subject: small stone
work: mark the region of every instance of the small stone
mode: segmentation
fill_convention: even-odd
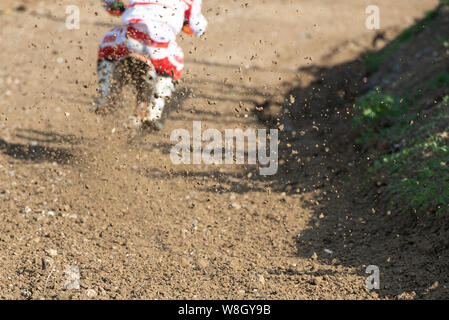
[[[290,104],[293,104],[295,102],[295,98],[292,94],[291,96],[290,94],[289,99]]]
[[[22,290],[20,294],[21,294],[23,297],[28,298],[32,295],[31,294],[30,292],[26,290]]]
[[[53,249],[48,249],[44,251],[49,255],[55,257],[53,256],[57,256],[57,250]]]
[[[435,290],[437,287],[438,289],[439,283],[440,282],[436,281],[432,284],[433,285],[429,287],[429,290]]]
[[[313,285],[319,285],[322,281],[323,280],[322,277],[316,276],[318,277],[314,277],[311,282]]]
[[[259,275],[258,278],[258,282],[259,282],[263,285],[265,285],[265,279],[263,275]]]
[[[240,209],[241,207],[241,205],[237,203],[233,203],[230,205],[230,209]]]
[[[86,295],[90,298],[96,297],[97,296],[97,292],[93,289],[87,289],[86,291]]]
[[[50,265],[49,261],[45,260],[47,259],[42,258],[41,261],[42,266],[42,270],[46,270]]]

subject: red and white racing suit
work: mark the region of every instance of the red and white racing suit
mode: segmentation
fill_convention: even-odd
[[[176,37],[181,31],[186,20],[193,35],[200,37],[205,31],[208,22],[201,13],[202,0],[129,0],[122,15],[123,26],[113,29],[104,36],[100,44],[99,59],[106,59],[116,60],[127,56],[131,53],[138,53],[150,59],[158,74],[171,76],[175,80],[180,79],[184,65],[184,54],[176,42]],[[115,0],[101,0],[108,6],[115,2]]]

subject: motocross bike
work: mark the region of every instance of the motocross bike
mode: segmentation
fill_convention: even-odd
[[[137,92],[136,99],[136,116],[129,117],[133,125],[137,127],[142,124],[147,115],[146,115],[149,99],[153,93],[154,82],[157,77],[156,71],[149,58],[141,54],[129,50],[126,45],[126,37],[136,38],[140,32],[130,25],[123,25],[115,28],[105,34],[101,42],[97,68],[99,79],[99,94],[92,108],[95,112],[102,114],[107,113],[115,109],[121,96],[122,90],[125,86],[130,85],[134,86]],[[115,4],[107,9],[109,13],[115,16],[119,16],[128,8],[126,3],[121,2]],[[186,22],[183,28],[184,33],[192,36],[193,33]],[[167,114],[167,107],[164,111],[161,121],[164,121]]]

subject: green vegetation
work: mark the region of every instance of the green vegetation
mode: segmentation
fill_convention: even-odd
[[[438,213],[449,211],[449,188],[446,187],[449,183],[449,149],[447,141],[449,136],[446,131],[426,136],[420,136],[414,139],[408,146],[397,152],[383,156],[381,161],[376,161],[374,171],[386,170],[390,177],[390,182],[387,187],[394,197],[393,203],[400,203],[402,208],[403,207],[420,212],[432,211]]]
[[[445,96],[443,99],[442,105],[446,107],[449,107],[449,96]]]
[[[404,131],[404,126],[407,126],[409,119],[402,117],[409,108],[409,103],[407,99],[386,94],[381,93],[379,89],[378,89],[363,96],[357,101],[355,109],[355,114],[353,118],[353,128],[358,129],[358,128],[363,129],[363,132],[357,140],[358,143],[362,143],[369,139],[377,139],[390,134],[392,129],[400,129],[400,131]]]
[[[358,134],[357,143],[364,144],[370,149],[369,157],[375,161],[369,171],[373,177],[383,177],[386,181],[385,189],[391,202],[387,204],[396,210],[419,213],[434,213],[438,214],[449,213],[449,70],[436,69],[436,75],[417,85],[415,80],[411,82],[413,86],[405,90],[405,96],[397,96],[386,93],[377,88],[356,100],[352,125]],[[382,51],[365,56],[364,62],[371,70],[377,70],[381,64],[395,54],[404,43],[412,41],[417,35],[430,26],[442,11],[442,7],[449,5],[449,0],[440,0],[440,4],[435,10],[428,12],[424,18],[415,25],[405,30]],[[442,51],[449,47],[449,37],[437,34],[437,38],[443,47]],[[381,147],[373,151],[372,145]],[[430,104],[433,98],[435,105]]]
[[[389,182],[386,188],[392,196],[392,205],[417,212],[449,212],[449,96],[445,96],[442,102],[436,107],[439,111],[418,125],[413,125],[413,120],[415,116],[411,110],[411,102],[404,98],[381,93],[377,90],[369,93],[357,100],[353,122],[353,127],[363,130],[357,142],[361,143],[369,139],[380,139],[385,137],[390,141],[392,146],[401,141],[406,143],[389,154],[379,156],[370,172],[375,173],[382,173],[388,177]],[[438,75],[436,83],[446,85],[444,76]],[[385,120],[390,124],[385,127]]]

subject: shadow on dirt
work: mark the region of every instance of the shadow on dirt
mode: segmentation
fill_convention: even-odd
[[[163,179],[165,180],[174,179],[180,176],[184,178],[206,178],[214,180],[214,185],[202,188],[200,183],[197,188],[202,191],[214,193],[220,193],[229,192],[242,194],[251,191],[265,192],[265,189],[253,185],[254,181],[246,179],[247,170],[245,174],[241,173],[231,175],[218,171],[205,170],[200,172],[184,171],[162,172],[153,168],[149,169],[144,169],[138,170],[138,173],[143,176],[152,179]]]
[[[274,191],[300,194],[300,205],[314,213],[307,229],[303,230],[295,239],[299,256],[309,258],[315,255],[321,263],[354,267],[364,278],[370,275],[365,273],[367,266],[374,265],[380,269],[380,289],[376,291],[380,297],[430,299],[444,299],[449,297],[448,256],[449,241],[447,236],[449,231],[449,218],[445,216],[423,216],[415,213],[399,214],[385,209],[388,196],[380,185],[368,178],[368,168],[371,161],[354,142],[355,136],[351,129],[351,120],[355,99],[367,90],[369,73],[360,57],[354,61],[326,68],[314,67],[298,70],[313,77],[315,81],[305,86],[295,86],[284,99],[291,102],[284,104],[275,119],[259,114],[265,120],[282,124],[285,128],[280,138],[280,171],[276,178]],[[413,79],[413,72],[420,71],[407,68],[408,77]],[[401,59],[410,59],[408,51]],[[377,74],[373,77],[382,78],[382,74]]]
[[[34,145],[28,144],[17,144],[9,143],[0,138],[0,151],[7,155],[16,159],[29,161],[36,162],[56,162],[60,164],[69,164],[73,157],[72,153],[70,153],[67,149],[61,148],[56,148],[45,146]]]
[[[36,141],[40,143],[68,143],[72,145],[76,145],[81,143],[81,139],[78,138],[74,135],[65,135],[50,131],[45,131],[30,129],[21,129],[17,129],[16,137],[30,141]]]
[[[42,131],[31,129],[17,129],[16,137],[31,142],[27,143],[10,143],[0,138],[0,152],[4,153],[4,154],[16,159],[40,163],[41,162],[54,162],[66,165],[70,164],[75,157],[69,148],[61,147],[52,147],[47,144],[51,143],[60,144],[66,143],[72,145],[80,144],[80,140],[76,137],[72,135],[64,135],[49,131]]]
[[[320,263],[352,267],[363,277],[369,277],[365,272],[368,265],[378,266],[380,271],[380,289],[375,291],[380,297],[401,298],[449,298],[449,285],[447,259],[449,240],[444,236],[449,230],[446,217],[422,217],[412,214],[405,216],[382,210],[385,199],[377,185],[366,178],[370,161],[355,143],[355,137],[351,127],[351,122],[355,99],[367,91],[370,73],[360,57],[354,60],[330,67],[313,66],[299,69],[298,73],[314,79],[311,83],[304,85],[300,83],[291,84],[292,89],[284,97],[285,102],[274,115],[268,106],[275,103],[269,101],[257,107],[256,116],[271,128],[274,123],[281,129],[279,151],[279,170],[277,175],[248,179],[245,169],[238,175],[206,170],[198,172],[177,171],[165,174],[147,168],[138,173],[146,177],[167,179],[178,176],[193,178],[212,177],[216,182],[216,187],[208,188],[209,192],[220,192],[226,185],[226,190],[238,193],[245,193],[256,188],[253,182],[260,180],[265,182],[265,187],[269,184],[273,192],[299,195],[299,205],[313,212],[313,216],[305,230],[292,240],[296,242],[298,255],[305,258],[316,256]],[[170,153],[170,144],[156,146],[164,153]],[[203,96],[208,99],[219,100],[224,98]]]

